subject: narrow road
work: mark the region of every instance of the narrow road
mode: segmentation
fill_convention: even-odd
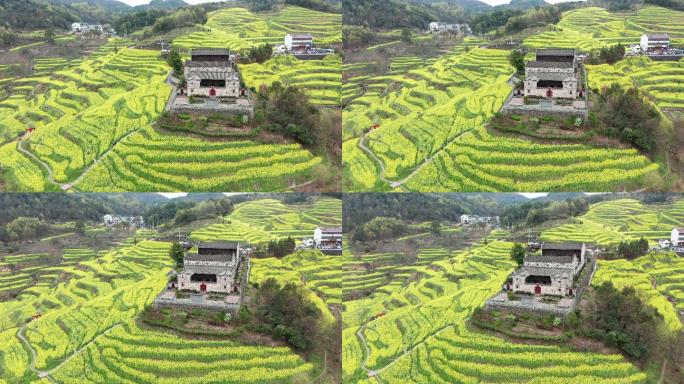
[[[41,160],[31,152],[22,147],[22,144],[26,139],[20,139],[17,145],[17,149],[24,154],[32,158],[44,167],[48,174],[48,181],[53,184],[59,187],[62,191],[66,191],[70,189],[75,185],[82,180],[83,177],[107,155],[110,151],[114,149],[115,145],[127,138],[133,134],[138,132],[138,129],[130,132],[123,137],[117,140],[98,158],[93,161],[72,183],[65,183],[63,184],[55,181],[54,178],[53,173],[49,165]]]
[[[664,379],[665,371],[666,369],[667,361],[668,360],[664,359],[660,377],[657,383],[658,384],[662,384]]]
[[[72,353],[72,354],[54,368],[48,371],[40,371],[35,368],[35,362],[37,359],[37,354],[32,346],[24,336],[23,333],[25,331],[26,325],[22,326],[18,331],[17,335],[28,348],[32,354],[29,368],[37,374],[39,378],[46,378],[53,383],[57,383],[50,375],[56,371],[87,347],[98,339],[112,330],[122,325],[121,322],[112,326],[104,331],[77,350]]]
[[[391,188],[400,188],[407,193],[408,191],[403,185],[416,174],[425,166],[429,164],[449,145],[464,135],[472,132],[472,128],[462,132],[449,141],[445,143],[427,159],[426,159],[419,165],[408,175],[401,180],[397,181],[390,180],[385,177],[386,170],[385,169],[384,164],[370,149],[365,146],[364,141],[370,133],[370,131],[363,135],[359,142],[359,148],[368,154],[380,166],[381,172],[378,177],[383,181],[389,184]]]
[[[81,181],[91,169],[97,165],[101,160],[111,152],[118,143],[126,139],[132,135],[138,132],[138,129],[130,132],[121,138],[117,140],[98,158],[93,161],[72,183],[62,184],[61,187],[62,190],[66,191],[70,189],[75,185]]]
[[[22,153],[32,158],[37,162],[43,166],[46,170],[48,174],[48,181],[52,184],[59,186],[62,189],[63,185],[55,181],[53,175],[52,171],[48,164],[39,159],[39,158],[29,151],[23,148],[22,143],[26,140],[23,138],[19,140],[17,145],[17,149]]]
[[[68,357],[57,366],[46,373],[48,375],[53,373],[77,355],[84,349],[97,340],[114,329],[122,325],[122,323],[118,323],[110,327],[98,335],[75,351]]]
[[[22,342],[27,346],[31,353],[31,358],[29,366],[29,369],[36,373],[39,378],[43,378],[47,377],[49,381],[55,383],[55,381],[49,376],[49,372],[45,371],[40,371],[35,368],[35,362],[37,359],[37,354],[35,350],[34,350],[32,346],[24,336],[23,333],[25,331],[26,325],[23,325],[18,331],[17,335]]]
[[[324,351],[324,365],[322,370],[320,374],[315,378],[311,381],[310,380],[309,384],[317,383],[327,371],[327,351]]]

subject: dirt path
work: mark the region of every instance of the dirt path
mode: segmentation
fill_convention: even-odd
[[[315,378],[308,383],[309,384],[313,384],[318,382],[323,376],[327,371],[327,351],[324,351],[324,365],[322,370],[320,374]]]
[[[472,128],[462,132],[449,141],[445,143],[427,159],[426,159],[412,171],[409,175],[398,181],[389,180],[385,176],[386,170],[383,163],[369,148],[365,146],[364,141],[370,133],[370,131],[363,135],[359,141],[358,146],[372,158],[380,167],[381,171],[378,177],[384,182],[389,184],[391,188],[400,188],[402,191],[409,192],[403,185],[416,174],[425,166],[429,164],[449,145],[464,135],[472,132]]]
[[[40,371],[35,368],[35,362],[37,358],[37,354],[32,346],[24,336],[23,333],[25,331],[26,325],[22,326],[18,331],[17,335],[28,348],[31,353],[31,360],[29,366],[29,368],[37,374],[39,378],[46,378],[53,383],[57,383],[50,375],[60,368],[74,357],[79,354],[92,343],[115,328],[116,328],[123,324],[119,323],[112,326],[104,331],[77,350],[75,351],[68,357],[54,368],[48,371]]]
[[[25,331],[26,325],[23,325],[18,331],[17,335],[22,342],[27,346],[31,353],[31,357],[29,367],[30,371],[31,370],[37,374],[39,378],[43,378],[47,377],[49,381],[55,383],[55,381],[49,376],[49,372],[45,371],[40,371],[35,368],[35,362],[37,359],[37,354],[32,346],[24,336],[23,333]]]
[[[70,189],[82,180],[90,170],[94,167],[112,151],[117,144],[126,139],[132,135],[138,132],[138,129],[130,132],[124,136],[120,139],[116,140],[101,156],[93,161],[93,163],[88,166],[72,183],[62,184],[61,187],[62,190],[66,191]]]
[[[447,325],[428,335],[421,341],[408,349],[404,349],[404,353],[396,357],[382,368],[375,370],[371,370],[367,368],[367,362],[370,354],[370,350],[363,335],[363,333],[368,323],[366,323],[357,331],[356,335],[362,343],[365,349],[365,357],[361,364],[361,368],[366,371],[369,377],[375,378],[377,382],[382,383],[382,379],[380,377],[380,373],[388,368],[405,356],[410,354],[417,348],[428,342],[428,341],[447,329],[453,328],[453,324]]]
[[[25,155],[30,157],[43,166],[46,170],[48,174],[48,180],[50,183],[60,187],[63,191],[63,185],[55,181],[53,175],[52,171],[48,164],[39,159],[39,158],[29,151],[23,148],[22,144],[26,139],[20,139],[17,145],[18,150]]]
[[[139,130],[135,130],[130,132],[121,138],[113,142],[109,149],[106,150],[101,156],[96,159],[71,183],[65,183],[63,184],[55,181],[54,178],[53,173],[49,165],[41,160],[31,152],[22,147],[22,143],[26,140],[24,139],[18,140],[17,149],[24,154],[32,158],[44,167],[48,174],[48,182],[57,186],[63,191],[67,191],[83,179],[90,170],[95,166],[107,155],[114,149],[115,145],[137,132]]]
[[[666,367],[667,365],[667,361],[668,360],[664,359],[660,377],[657,383],[658,384],[662,384],[664,379]]]

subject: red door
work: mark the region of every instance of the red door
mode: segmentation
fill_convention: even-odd
[[[541,288],[538,284],[536,287],[535,285],[535,294],[541,294]]]
[[[209,92],[209,95],[212,96],[216,96],[216,91],[214,87],[212,87]]]
[[[204,284],[203,282],[200,286],[200,291],[205,292],[207,287],[206,286],[205,282]]]
[[[569,290],[569,296],[572,296],[573,294],[573,290],[571,287]]]
[[[548,97],[552,97],[553,95],[553,91],[549,88],[548,90],[547,88],[546,96]]]

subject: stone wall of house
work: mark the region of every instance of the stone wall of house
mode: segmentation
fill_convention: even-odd
[[[572,287],[572,280],[565,278],[556,278],[552,277],[550,285],[527,283],[526,284],[525,279],[528,275],[517,275],[513,277],[513,284],[511,288],[514,292],[522,292],[531,294],[535,294],[535,289],[538,285],[541,289],[541,294],[546,295],[553,295],[566,296],[568,292],[568,289]]]
[[[200,284],[206,284],[206,292],[219,292],[226,293],[231,291],[233,287],[233,276],[217,276],[217,283],[195,282],[191,281],[190,275],[186,274],[181,274],[178,278],[178,282],[180,290],[191,290],[199,292],[201,289]]]
[[[546,306],[533,306],[520,302],[513,302],[509,301],[505,302],[499,302],[487,301],[484,307],[487,310],[504,310],[522,314],[531,312],[543,315],[553,315],[563,317],[567,316],[574,308],[567,308],[554,306],[550,305]]]

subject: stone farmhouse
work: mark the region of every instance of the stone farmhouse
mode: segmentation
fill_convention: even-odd
[[[522,266],[511,275],[513,283],[506,283],[506,290],[516,292],[538,295],[573,296],[574,279],[579,273],[586,262],[586,249],[584,243],[541,243],[541,256],[527,256]]]
[[[306,50],[313,48],[313,35],[309,33],[293,33],[285,35],[284,40],[284,44],[285,48],[289,51]]]
[[[191,50],[191,60],[185,62],[184,74],[187,85],[187,92],[189,96],[226,97],[237,98],[245,95],[245,90],[240,87],[240,76],[228,49],[203,48]]]
[[[182,272],[178,274],[178,288],[182,290],[190,290],[200,292],[213,292],[230,293],[236,291],[238,282],[235,281],[239,264],[240,256],[240,248],[239,243],[231,242],[215,241],[217,242],[200,242],[198,245],[198,250],[197,254],[187,254],[184,259],[184,268]]]
[[[658,50],[665,50],[669,49],[670,43],[670,38],[668,34],[662,33],[653,33],[651,34],[642,34],[640,41],[640,45],[642,52],[646,52]]]
[[[341,248],[342,244],[342,227],[317,227],[314,231],[314,237],[313,235],[314,245],[318,248],[328,248],[332,247],[337,248]]]
[[[574,49],[538,49],[536,53],[536,60],[531,61],[526,64],[524,86],[524,96],[530,96],[550,98],[562,98],[575,99],[582,96],[581,92],[578,92],[578,61],[576,57]]]

